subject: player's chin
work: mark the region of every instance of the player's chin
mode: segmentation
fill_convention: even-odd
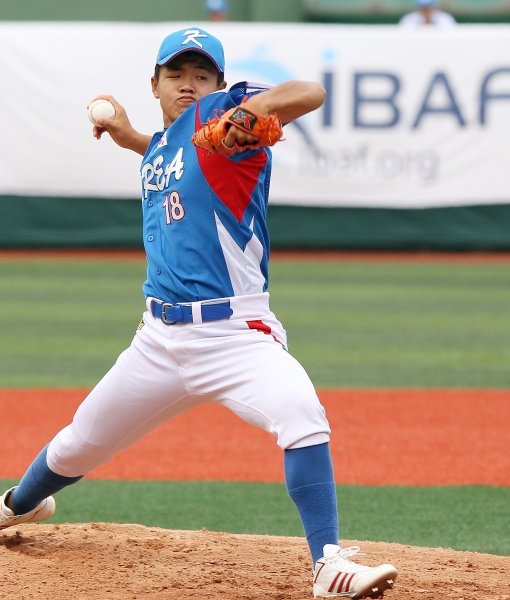
[[[178,112],[178,114],[181,114],[191,106],[195,105],[196,104],[196,100],[190,99],[182,99],[176,102],[176,109]]]
[[[178,107],[174,105],[171,110],[167,111],[166,114],[168,117],[169,122],[171,123],[175,122],[180,115],[184,113],[191,104],[187,106],[180,106]]]

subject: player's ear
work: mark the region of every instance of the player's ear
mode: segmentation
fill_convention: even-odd
[[[156,79],[153,75],[151,78],[151,86],[153,95],[155,98],[159,98],[159,92],[158,79]]]
[[[225,89],[227,86],[227,82],[223,81],[220,85],[218,89],[221,90]]]

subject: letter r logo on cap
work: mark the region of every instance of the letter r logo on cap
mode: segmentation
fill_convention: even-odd
[[[195,38],[201,37],[206,39],[207,35],[203,33],[196,29],[187,29],[182,35],[187,36],[182,43],[182,45],[187,45],[185,44],[193,43],[197,45],[198,47],[203,48],[202,44]]]

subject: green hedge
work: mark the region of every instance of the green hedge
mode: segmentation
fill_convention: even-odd
[[[510,250],[510,204],[486,205],[422,209],[336,208],[273,205],[269,207],[268,220],[273,249],[293,249],[304,248],[358,250],[494,250],[503,251]],[[114,200],[99,198],[84,198],[0,196],[0,248],[141,248],[141,209],[139,200]]]

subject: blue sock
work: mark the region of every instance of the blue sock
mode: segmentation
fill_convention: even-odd
[[[301,519],[314,565],[318,559],[323,556],[323,545],[328,544],[338,544],[338,517],[336,491],[329,445],[326,443],[318,445],[286,450],[284,454],[285,476],[288,493],[295,504]]]
[[[47,452],[47,445],[35,459],[26,472],[17,486],[12,493],[11,499],[15,514],[24,514],[30,511],[38,505],[41,501],[57,492],[63,488],[76,482],[82,477],[65,477],[56,473],[49,469],[46,458]]]

